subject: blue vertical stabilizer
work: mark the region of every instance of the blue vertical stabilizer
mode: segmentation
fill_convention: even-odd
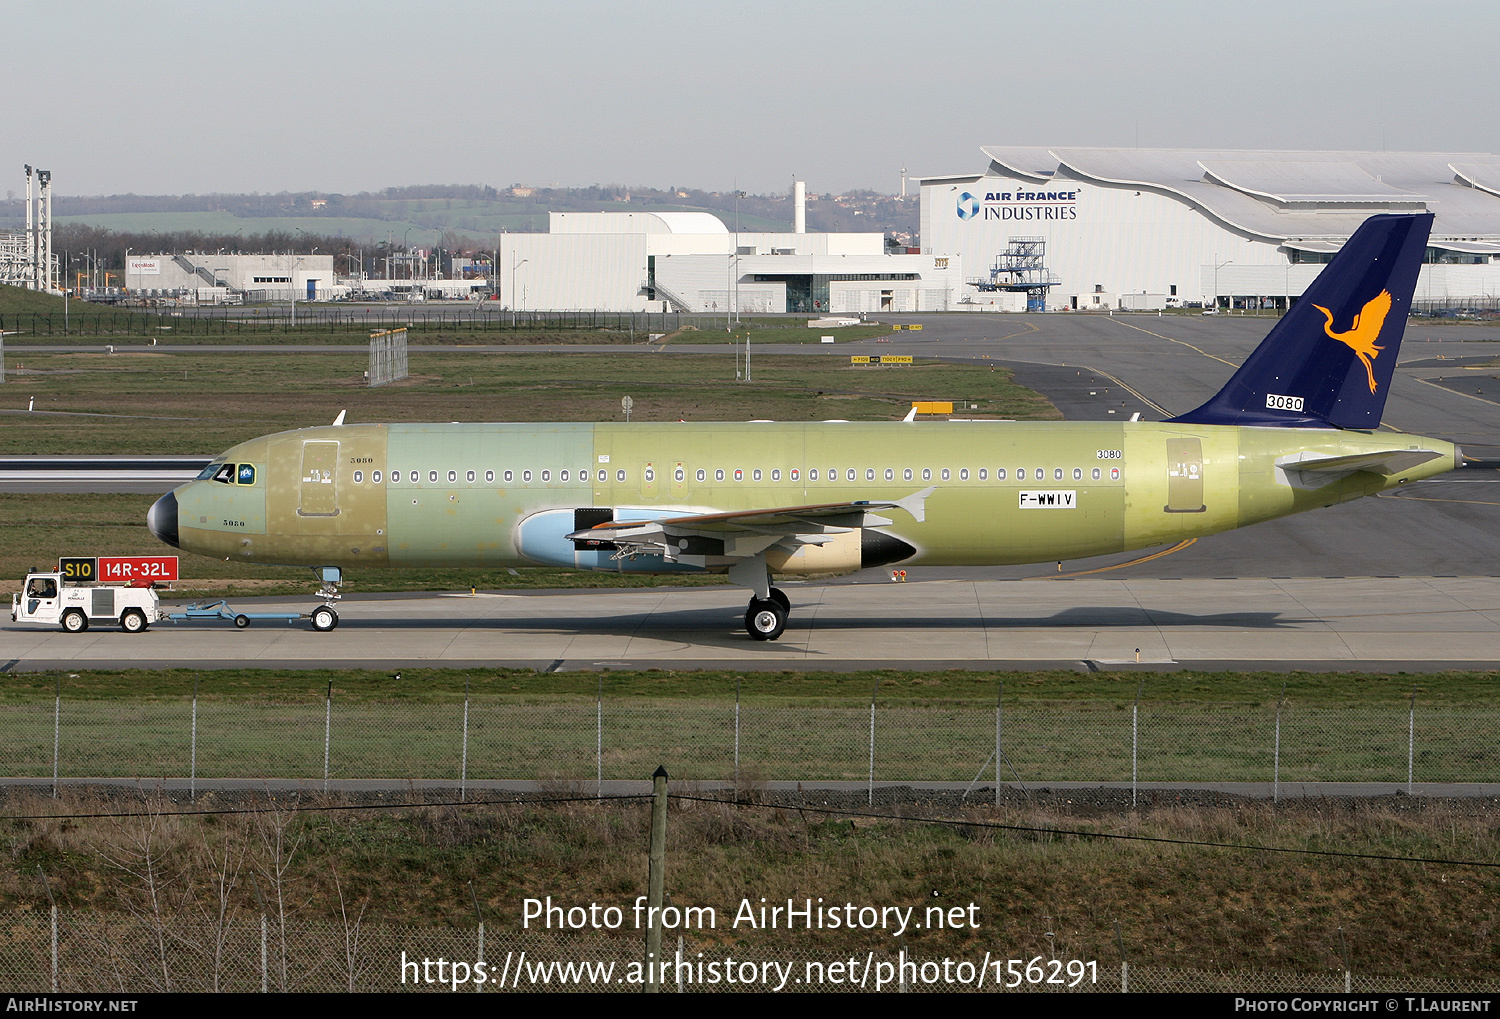
[[[1180,423],[1374,429],[1380,421],[1433,219],[1432,213],[1409,215],[1376,215],[1365,221],[1217,395],[1197,409],[1170,420]]]

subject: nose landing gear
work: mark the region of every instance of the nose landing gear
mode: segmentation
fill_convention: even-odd
[[[342,598],[337,586],[341,583],[341,569],[337,567],[315,567],[314,571],[322,583],[316,596],[325,602],[310,614],[311,625],[316,632],[329,632],[338,626],[338,616],[333,605]]]

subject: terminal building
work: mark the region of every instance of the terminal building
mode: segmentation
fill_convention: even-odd
[[[1007,147],[982,147],[988,163],[981,172],[920,178],[922,255],[946,258],[963,276],[948,302],[954,310],[1016,310],[1019,303],[1034,310],[1146,309],[1190,305],[1283,308],[1303,290],[1364,219],[1378,213],[1434,212],[1436,219],[1415,300],[1449,304],[1500,296],[1500,155],[1470,153],[1320,152]]]

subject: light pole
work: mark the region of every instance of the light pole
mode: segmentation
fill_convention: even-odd
[[[1217,302],[1219,295],[1219,269],[1228,264],[1232,264],[1233,260],[1229,259],[1215,265],[1214,272],[1215,307],[1217,310]],[[1232,301],[1229,301],[1226,310],[1232,310]]]
[[[740,320],[738,302],[738,288],[740,277],[739,269],[740,239],[740,199],[746,196],[744,191],[736,190],[735,196],[736,200],[735,213],[735,243],[733,291],[734,320],[737,325]]]
[[[512,299],[516,299],[518,293],[517,286],[517,271],[520,265],[529,261],[529,259],[524,259],[516,260],[513,253],[512,280]],[[518,306],[517,310],[524,310]]]

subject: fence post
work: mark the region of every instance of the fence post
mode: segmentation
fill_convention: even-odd
[[[1415,683],[1410,696],[1409,711],[1408,757],[1408,772],[1407,791],[1408,795],[1413,795],[1414,773],[1414,716],[1416,689]]]
[[[55,993],[59,990],[59,924],[58,909],[50,889],[50,885],[40,864],[37,867],[50,907],[51,963],[51,991]]]
[[[1276,711],[1275,732],[1273,755],[1273,803],[1279,802],[1279,754],[1281,730],[1282,712],[1285,695],[1286,681],[1284,680]]]
[[[997,694],[995,740],[995,778],[994,805],[999,808],[1001,795],[1000,789],[1002,777],[1002,751],[1003,691],[1004,683],[1001,679]]]
[[[485,926],[482,913],[471,879],[468,884],[478,921],[476,962],[483,973],[485,939]],[[483,992],[484,982],[474,981],[474,989],[476,993]]]
[[[56,690],[54,712],[54,759],[52,789],[52,798],[58,798],[59,759],[60,743],[60,684],[61,674],[59,673],[56,683]]]
[[[880,681],[878,678],[872,692],[872,696],[870,708],[869,766],[869,781],[867,803],[873,806],[873,789],[875,758],[875,734],[876,700]]]
[[[741,677],[736,677],[736,696],[734,714],[734,796],[737,801],[739,791],[741,724]]]
[[[331,681],[328,681],[325,703],[325,742],[323,788],[324,795],[328,793],[330,765],[331,719]]]
[[[1132,806],[1137,805],[1138,763],[1138,714],[1139,700],[1144,684],[1143,676],[1138,685],[1138,690],[1132,712]]]
[[[190,800],[195,802],[196,796],[196,733],[198,702],[199,675],[195,674],[195,680],[191,718],[190,753]]]
[[[597,679],[596,706],[596,798],[602,799],[602,671]]]
[[[1121,961],[1121,993],[1129,993],[1129,983],[1128,962],[1123,944],[1123,940],[1118,920],[1115,924],[1116,941]]]
[[[647,962],[648,974],[646,990],[651,993],[660,992],[659,980],[662,930],[662,910],[664,899],[664,876],[668,774],[660,764],[653,774],[652,822],[648,861],[648,897]]]
[[[463,713],[462,728],[461,772],[460,779],[460,802],[466,802],[467,745],[470,695],[470,679],[466,675],[466,687]]]

